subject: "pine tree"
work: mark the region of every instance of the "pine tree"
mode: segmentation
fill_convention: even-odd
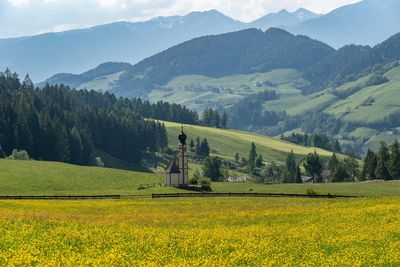
[[[196,138],[195,151],[197,155],[200,155],[201,153],[201,149],[200,144],[201,146],[200,139],[199,137]]]
[[[252,142],[251,147],[249,154],[248,161],[250,163],[255,164],[256,156],[257,158],[256,146],[254,142]]]
[[[328,169],[333,172],[336,166],[339,162],[335,153],[333,153],[329,161],[328,165]]]
[[[239,153],[237,152],[236,151],[234,158],[236,163],[239,163],[240,157]]]
[[[350,156],[346,158],[345,158],[344,162],[347,173],[349,174],[350,182],[354,182],[355,180],[356,177],[357,179],[360,175],[359,167],[360,168],[359,164],[357,160],[354,156]]]
[[[23,89],[32,90],[34,89],[34,85],[28,74],[27,73],[22,84],[22,87]]]
[[[228,120],[228,116],[226,112],[224,112],[221,119],[221,127],[225,129],[227,128]]]
[[[319,182],[321,182],[321,176],[323,165],[319,155],[318,155],[316,151],[313,152],[315,153],[309,153],[306,158],[306,160],[304,166],[307,172],[312,176],[314,181]]]
[[[368,149],[366,157],[364,159],[363,169],[361,175],[360,180],[363,181],[376,179],[376,173],[377,162],[377,158],[374,152],[369,149]]]
[[[286,160],[286,167],[290,174],[292,178],[291,177],[291,181],[294,182],[296,179],[297,166],[295,156],[292,149],[292,151],[288,154],[288,156]]]
[[[385,143],[383,142],[382,141],[377,157],[377,161],[376,176],[378,179],[389,180],[391,179],[387,166],[389,159],[389,154],[388,149]]]
[[[257,155],[256,148],[256,146],[254,142],[252,142],[251,147],[249,154],[248,163],[249,166],[248,166],[250,170],[250,172],[253,172],[255,169],[255,163]]]
[[[341,148],[340,144],[338,140],[334,140],[332,146],[333,151],[336,152],[341,153]]]
[[[220,116],[217,110],[214,112],[214,126],[217,128],[221,127],[220,126]]]
[[[397,180],[400,179],[400,150],[398,141],[396,140],[390,149],[390,155],[388,165],[388,169],[390,174],[392,178]]]
[[[195,144],[193,140],[194,139],[191,139],[189,144],[190,150],[191,152],[195,152]]]
[[[210,154],[210,149],[207,139],[205,139],[207,138],[203,139],[200,145],[200,153],[198,155],[203,158],[208,157]]]
[[[213,181],[218,181],[221,179],[222,175],[220,167],[221,167],[221,162],[218,157],[214,157],[212,156],[210,157],[206,157],[203,161],[202,167],[204,176],[209,178]]]
[[[78,131],[76,127],[73,127],[70,134],[70,140],[69,144],[70,152],[70,162],[76,164],[83,164],[83,147],[82,140]]]
[[[296,168],[296,178],[295,182],[297,183],[301,183],[303,182],[301,176],[301,170],[299,165],[297,165]]]
[[[259,154],[255,162],[255,166],[258,168],[260,168],[264,165],[263,162],[263,158],[261,154]]]
[[[350,175],[347,171],[347,168],[345,163],[343,162],[339,162],[335,167],[335,168],[332,174],[332,182],[343,182],[350,177]]]

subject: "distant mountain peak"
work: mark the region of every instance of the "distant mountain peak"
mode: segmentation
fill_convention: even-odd
[[[293,14],[299,19],[302,21],[303,21],[315,18],[320,16],[320,15],[313,12],[304,8],[300,8],[298,9],[291,14]]]
[[[281,27],[293,25],[300,23],[304,21],[320,16],[304,8],[300,8],[293,12],[289,12],[288,10],[284,9],[274,13],[270,13],[252,22],[252,26],[263,29],[263,30],[267,29],[271,27]]]
[[[290,12],[289,11],[285,9],[282,9],[278,12],[276,13],[281,14],[289,14]]]
[[[187,16],[196,16],[207,15],[216,16],[227,17],[226,15],[219,11],[215,9],[209,9],[211,10],[201,11],[193,11],[186,15]]]

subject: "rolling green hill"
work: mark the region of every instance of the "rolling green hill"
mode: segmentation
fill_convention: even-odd
[[[95,167],[86,167],[54,162],[30,161],[0,160],[0,195],[89,195],[110,194],[133,195],[145,195],[153,193],[159,193],[178,192],[179,189],[160,187],[138,190],[139,184],[154,183],[163,183],[164,179],[162,173],[146,173]],[[335,194],[375,196],[384,195],[400,195],[400,182],[380,182],[353,183],[319,184],[277,184],[273,185],[257,184],[252,182],[242,183],[212,183],[213,192],[257,192],[280,193],[300,193],[304,194],[308,189],[312,189],[319,193],[324,194],[328,193]]]
[[[151,91],[148,96],[153,101],[164,101],[178,103],[184,105],[190,109],[198,111],[200,114],[206,107],[221,108],[228,108],[232,105],[236,104],[246,96],[251,95],[264,90],[276,90],[281,95],[290,95],[294,94],[298,95],[300,91],[293,86],[293,82],[301,80],[301,75],[297,70],[291,69],[277,69],[272,71],[264,73],[244,74],[215,78],[199,75],[190,75],[178,76],[162,87]]]
[[[82,194],[92,195],[95,194],[129,194],[140,193],[137,189],[138,185],[144,183],[156,183],[163,182],[163,176],[156,174],[121,170],[105,168],[80,166],[56,162],[32,161],[0,160],[0,195],[28,195],[32,194],[36,195],[51,194],[49,195]]]
[[[292,149],[299,160],[308,154],[315,151],[324,157],[330,157],[333,153],[322,149],[300,146],[277,139],[258,134],[247,132],[232,130],[221,129],[199,126],[185,125],[168,122],[164,122],[168,133],[169,145],[173,147],[178,145],[177,137],[181,129],[181,126],[184,126],[184,131],[188,136],[188,140],[192,139],[194,140],[198,137],[207,139],[210,145],[213,154],[232,160],[237,151],[241,157],[248,157],[249,150],[252,142],[256,143],[257,152],[262,155],[264,160],[267,162],[275,161],[276,162],[283,163],[286,159],[288,154]]]
[[[188,41],[170,48],[129,67],[116,68],[115,64],[109,63],[115,70],[113,76],[110,70],[99,72],[100,67],[79,75],[56,75],[45,81],[51,84],[60,83],[81,88],[109,90],[121,96],[128,97],[146,97],[151,91],[164,86],[177,77],[189,75],[199,75],[216,78],[241,74],[265,73],[277,69],[288,69],[305,70],[336,51],[332,48],[325,44],[302,35],[296,36],[278,28],[271,28],[264,32],[256,29],[250,29],[218,35],[205,36]],[[92,77],[92,73],[98,73],[97,77]]]
[[[78,88],[100,89],[108,89],[121,96],[143,96],[151,101],[166,101],[184,105],[200,113],[206,108],[214,108],[220,112],[225,111],[232,117],[229,127],[244,130],[258,132],[272,136],[297,132],[310,134],[321,133],[340,140],[346,152],[361,155],[369,148],[376,148],[381,141],[390,142],[399,137],[400,117],[399,95],[400,78],[400,51],[399,47],[400,33],[373,47],[351,45],[335,50],[324,44],[303,36],[296,36],[279,29],[270,29],[265,32],[252,29],[220,35],[202,37],[178,45],[144,60],[133,66],[107,65],[103,65],[104,70],[95,77],[96,69],[86,75],[74,77],[80,82]],[[260,99],[258,94],[268,90],[276,91],[276,98]],[[109,70],[120,66],[114,73]],[[250,101],[253,95],[258,102]],[[72,80],[65,81],[74,85]],[[87,75],[90,79],[84,79]]]
[[[322,112],[327,114],[338,121],[339,130],[333,134],[337,138],[341,139],[344,144],[353,144],[357,142],[363,149],[372,148],[376,151],[381,141],[385,142],[389,144],[400,137],[400,131],[396,122],[385,121],[388,117],[397,115],[400,110],[400,77],[400,67],[395,67],[382,74],[388,81],[384,83],[375,85],[366,85],[366,82],[375,74],[369,74],[354,81],[346,83],[336,88],[329,88],[317,93],[305,96],[300,94],[286,97],[282,96],[279,100],[266,101],[264,105],[264,110],[282,111],[285,110],[289,115],[301,117],[307,112]],[[345,97],[338,97],[337,92],[341,93]]]

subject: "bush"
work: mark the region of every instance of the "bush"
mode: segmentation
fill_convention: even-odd
[[[19,150],[15,149],[12,152],[12,153],[9,158],[13,160],[30,160],[30,157],[27,151],[23,150]]]
[[[211,180],[207,178],[203,178],[198,180],[198,184],[203,187],[204,186],[210,186],[211,184]]]
[[[192,185],[196,185],[200,182],[199,181],[197,178],[193,178],[189,180],[189,184]]]
[[[311,196],[315,196],[319,194],[318,193],[312,189],[307,189],[306,194]]]

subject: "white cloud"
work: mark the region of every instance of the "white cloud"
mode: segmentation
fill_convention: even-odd
[[[24,7],[28,7],[30,4],[30,0],[6,0],[13,6],[19,8]]]
[[[135,21],[144,20],[158,16],[184,15],[192,11],[202,11],[212,9],[216,9],[233,18],[244,21],[251,21],[271,12],[275,12],[284,8],[292,11],[298,8],[303,7],[318,13],[326,13],[333,9],[343,5],[361,1],[359,0],[228,0],[114,0],[4,0],[0,0],[0,37],[5,37],[29,35],[47,31],[62,30],[89,25],[95,25],[124,20]]]

